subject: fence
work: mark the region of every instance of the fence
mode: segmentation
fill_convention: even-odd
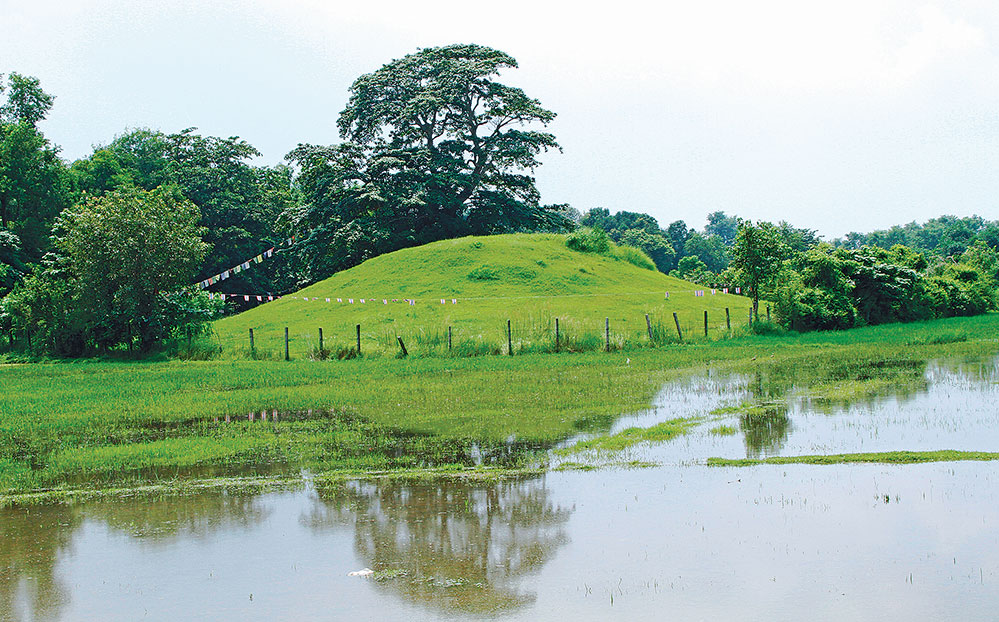
[[[628,317],[577,318],[555,317],[538,320],[508,319],[491,330],[460,323],[400,332],[374,323],[335,328],[313,327],[251,328],[242,336],[214,337],[217,348],[226,356],[274,360],[303,360],[351,359],[360,356],[456,356],[510,355],[545,352],[615,351],[714,340],[745,334],[750,325],[749,313],[740,309],[738,316],[726,307],[723,312],[666,312]]]

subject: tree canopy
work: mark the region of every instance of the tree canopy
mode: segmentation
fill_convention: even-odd
[[[532,172],[540,163],[539,154],[559,147],[553,135],[534,128],[550,123],[556,115],[519,89],[496,81],[501,70],[518,67],[514,58],[500,51],[479,45],[461,44],[419,50],[358,78],[351,87],[348,104],[337,119],[343,143],[335,146],[300,145],[287,156],[301,170],[299,181],[307,203],[297,223],[310,232],[303,243],[312,278],[319,278],[379,253],[445,238],[524,230],[556,230],[571,226],[561,208],[541,205]]]

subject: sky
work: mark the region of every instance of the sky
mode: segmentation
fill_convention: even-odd
[[[650,213],[664,226],[678,219],[700,230],[714,210],[754,220],[781,221],[816,230],[827,239],[950,214],[999,219],[999,4],[989,1],[912,2],[900,0],[813,2],[791,0],[577,3],[513,0],[500,3],[379,0],[375,2],[228,0],[0,0],[0,73],[17,72],[38,77],[46,91],[56,96],[55,107],[40,128],[70,162],[131,128],[147,127],[173,133],[192,126],[205,135],[242,137],[263,153],[259,163],[276,164],[299,143],[330,144],[340,141],[335,123],[355,78],[420,48],[470,42],[497,48],[517,58],[520,67],[504,71],[498,80],[521,88],[559,116],[548,126],[563,148],[545,155],[535,174],[543,203],[568,203],[581,211],[596,207]]]

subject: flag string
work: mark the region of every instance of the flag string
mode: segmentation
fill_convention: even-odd
[[[468,301],[550,299],[607,297],[623,297],[665,294],[664,298],[669,299],[672,294],[692,294],[697,297],[720,294],[741,294],[741,288],[718,288],[707,290],[689,290],[653,291],[622,293],[600,293],[578,294],[543,295],[501,296],[463,296],[459,298],[446,297],[442,298],[405,298],[374,296],[312,296],[232,293],[208,293],[210,298],[224,300],[242,300],[248,302],[268,302],[280,299],[300,300],[306,302],[318,302],[346,304],[379,304],[402,303],[412,305],[422,302],[445,304],[457,304],[459,300]]]
[[[219,273],[192,285],[201,289],[206,289],[213,285],[229,278],[233,275],[249,269],[252,264],[258,264],[262,263],[264,259],[272,257],[277,250],[276,246],[271,248],[229,269]],[[282,241],[278,246],[283,247],[290,247],[296,242],[297,236],[293,236]]]

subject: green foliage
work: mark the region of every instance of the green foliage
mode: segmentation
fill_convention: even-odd
[[[615,250],[615,256],[628,263],[647,270],[656,270],[656,265],[649,256],[640,249],[630,246],[620,245]]]
[[[571,249],[579,252],[601,254],[607,254],[610,250],[611,246],[611,242],[608,236],[604,230],[600,228],[585,227],[569,234],[566,238],[566,246]]]
[[[933,275],[926,274],[927,263],[923,254],[897,244],[888,250],[877,247],[865,247],[855,250],[818,245],[789,263],[797,276],[785,280],[776,297],[778,318],[787,326],[795,330],[819,330],[848,328],[854,326],[981,314],[995,307],[995,283],[978,267],[970,263],[943,263],[932,268]],[[985,248],[977,248],[968,258],[988,270],[990,254]]]
[[[479,266],[471,271],[467,276],[468,279],[474,281],[484,281],[497,280],[500,278],[498,272],[494,269],[487,266]]]
[[[781,272],[783,260],[788,257],[790,251],[778,228],[771,223],[763,221],[754,224],[749,221],[743,221],[740,225],[734,244],[731,250],[732,258],[731,265],[738,277],[748,288],[753,300],[754,316],[758,317],[758,311],[761,288],[773,283]]]
[[[183,197],[198,207],[204,240],[211,248],[196,269],[195,280],[206,278],[240,263],[291,235],[290,223],[301,201],[292,185],[292,170],[286,166],[251,166],[250,161],[261,154],[252,145],[236,137],[224,138],[198,135],[191,128],[172,134],[140,129],[118,136],[109,145],[97,148],[90,157],[73,162],[72,170],[77,192],[87,196],[100,196],[128,186],[151,190],[162,185],[174,185]],[[220,286],[229,291],[274,291],[291,287],[297,282],[285,260],[279,254],[262,268],[235,274]]]
[[[4,88],[0,77],[0,93],[6,93],[6,102],[0,105],[0,236],[0,296],[8,292],[26,273],[26,265],[40,260],[49,245],[48,239],[54,218],[68,204],[69,178],[65,167],[58,155],[58,148],[50,144],[35,125],[47,115],[54,98],[41,90],[37,79],[13,73],[9,77],[9,86]]]
[[[189,283],[207,248],[200,239],[196,207],[180,198],[175,189],[161,188],[148,192],[128,186],[64,211],[57,224],[60,235],[56,241],[59,254],[52,254],[24,285],[5,299],[3,309],[15,328],[35,336],[35,349],[58,355],[81,355],[93,348],[106,352],[120,346],[146,351],[168,337],[199,335],[218,309],[203,293],[171,293]]]
[[[704,285],[708,285],[716,281],[718,277],[708,269],[708,267],[697,256],[684,256],[678,263],[677,269],[670,272],[671,276],[692,282]]]

